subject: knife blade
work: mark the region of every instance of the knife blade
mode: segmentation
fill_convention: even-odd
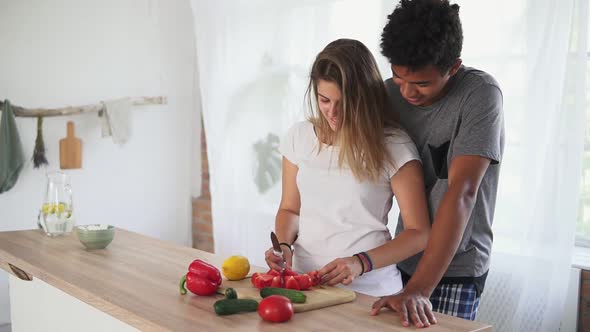
[[[285,262],[282,249],[281,248],[277,237],[275,233],[271,231],[271,236],[270,234],[272,244],[273,246],[273,254],[276,256],[281,257],[282,261],[281,263],[281,267],[283,270],[285,266]]]

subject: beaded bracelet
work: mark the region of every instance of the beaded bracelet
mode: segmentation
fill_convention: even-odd
[[[362,258],[361,258],[359,254],[354,254],[353,256],[357,258],[358,259],[360,263],[362,268],[361,272],[359,276],[362,276],[364,274],[365,270],[365,265]]]
[[[361,252],[355,255],[362,259],[366,268],[365,273],[373,270],[373,263],[369,255],[365,252]]]
[[[373,269],[373,263],[371,257],[367,254],[369,253],[364,252],[360,253],[365,256],[368,261],[369,261],[370,269],[369,271],[372,271]]]
[[[370,271],[370,266],[368,260],[360,253],[357,254],[359,258],[363,261],[365,268],[365,273]]]

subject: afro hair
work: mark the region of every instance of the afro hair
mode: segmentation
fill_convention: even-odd
[[[430,65],[435,65],[443,74],[454,64],[461,54],[463,39],[462,29],[459,14],[459,6],[455,4],[451,5],[448,0],[401,0],[391,15],[388,16],[388,21],[381,34],[381,52],[389,60],[390,64],[407,67],[414,72]]]

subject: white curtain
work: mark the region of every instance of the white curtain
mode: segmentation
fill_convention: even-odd
[[[492,323],[497,331],[557,331],[562,317],[570,265],[579,193],[584,133],[586,84],[585,80],[588,18],[587,0],[492,0],[459,1],[465,38],[462,58],[465,64],[485,70],[497,78],[503,90],[507,139],[494,222],[494,246],[491,269],[477,320]],[[376,57],[384,78],[390,77],[389,65],[379,52],[380,34],[387,16],[396,5],[396,1],[335,1],[303,0],[294,2],[251,0],[218,1],[192,0],[196,34],[200,84],[205,128],[208,146],[216,252],[222,255],[244,254],[255,264],[264,265],[263,252],[270,246],[269,235],[280,198],[280,155],[277,150],[278,141],[292,123],[306,115],[303,99],[309,69],[315,55],[330,41],[342,37],[358,39],[367,45]]]
[[[493,2],[464,1],[461,10],[465,34],[465,63],[486,69],[497,77],[503,90],[506,131],[506,144],[494,224],[494,242],[491,268],[481,304],[478,320],[492,323],[497,331],[558,331],[563,313],[568,285],[578,208],[582,165],[587,88],[585,80],[587,60],[588,0],[547,0],[525,1],[502,0]]]
[[[390,2],[386,11],[378,1],[365,5],[357,1],[274,1],[250,0],[220,1],[192,0],[193,7],[204,123],[207,139],[212,200],[212,215],[214,222],[215,251],[223,255],[240,253],[259,265],[264,265],[263,253],[270,245],[269,232],[274,229],[274,219],[280,198],[281,156],[278,150],[279,140],[293,123],[304,118],[304,97],[309,70],[315,56],[328,42],[341,37],[357,38],[364,41],[377,54],[380,30],[387,18],[382,14],[394,7]],[[385,73],[388,66],[386,60],[381,58],[380,63]]]

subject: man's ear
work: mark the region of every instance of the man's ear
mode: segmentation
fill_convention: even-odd
[[[460,67],[462,63],[462,61],[459,57],[459,59],[457,59],[450,69],[449,72],[449,76],[452,76],[456,74]]]

